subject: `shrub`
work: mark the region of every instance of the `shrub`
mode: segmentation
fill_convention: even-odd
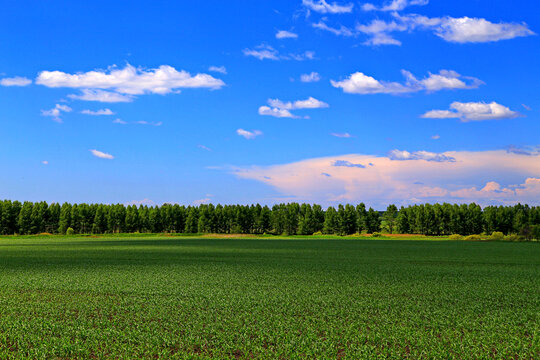
[[[482,237],[479,235],[469,235],[465,237],[464,240],[469,241],[477,241],[482,240]]]
[[[463,236],[459,234],[453,234],[449,236],[449,239],[452,240],[463,240]]]
[[[69,227],[68,228],[66,231],[66,235],[73,235],[75,233],[73,228]]]
[[[314,235],[322,235],[322,232],[320,231],[318,231],[313,234]]]
[[[504,240],[504,234],[501,232],[494,232],[489,236],[489,240],[494,240],[499,241]]]
[[[378,232],[374,232],[372,235],[372,237],[382,237],[382,234]]]
[[[512,235],[507,235],[502,238],[506,241],[511,241],[515,242],[519,241],[523,241],[525,239],[521,236],[516,234],[510,234]]]

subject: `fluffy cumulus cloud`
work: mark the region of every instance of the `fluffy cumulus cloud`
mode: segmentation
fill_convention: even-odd
[[[95,149],[90,149],[92,150],[89,150],[93,156],[103,159],[107,159],[111,160],[114,159],[114,156],[108,153],[103,152]]]
[[[312,82],[316,82],[320,81],[321,78],[318,72],[312,72],[308,74],[302,74],[300,77],[301,82],[305,82],[308,83]]]
[[[314,201],[326,204],[348,201],[353,202],[363,201],[372,206],[382,209],[389,203],[397,203],[402,204],[424,202],[477,202],[484,205],[491,204],[508,204],[520,201],[540,205],[540,154],[526,156],[502,150],[473,152],[455,151],[438,154],[420,151],[403,153],[398,156],[408,161],[396,161],[391,158],[395,153],[388,156],[380,156],[355,154],[309,159],[292,163],[268,166],[235,167],[230,169],[231,173],[240,178],[254,180],[264,183],[281,193],[293,197],[298,201]]]
[[[369,36],[368,40],[363,44],[368,45],[401,45],[400,41],[394,38],[393,34],[400,32],[410,32],[418,30],[425,31],[431,31],[437,36],[448,42],[462,43],[472,43],[491,42],[533,35],[534,34],[525,23],[494,23],[482,18],[475,18],[463,17],[459,18],[447,17],[437,17],[431,18],[415,14],[407,15],[400,15],[394,11],[393,15],[394,19],[390,21],[386,21],[378,19],[372,21],[368,24],[358,24],[356,27],[356,32],[365,34]]]
[[[83,114],[95,116],[102,116],[115,115],[115,113],[111,110],[107,108],[103,109],[101,109],[94,111],[86,109],[87,110],[82,110],[81,113]]]
[[[278,39],[294,39],[298,38],[298,36],[297,34],[290,31],[283,30],[279,30],[276,34],[275,37]]]
[[[312,51],[306,51],[303,53],[297,53],[281,54],[275,49],[271,46],[262,44],[252,49],[247,48],[243,50],[244,55],[247,56],[254,57],[260,60],[294,60],[298,61],[311,60],[315,58],[315,53]]]
[[[328,108],[329,106],[328,104],[312,97],[308,97],[310,98],[303,100],[299,100],[292,102],[284,102],[278,99],[268,99],[268,106],[260,106],[258,114],[284,118],[283,117],[295,118],[299,117],[290,112],[292,110],[307,109],[313,109]]]
[[[179,91],[185,88],[199,88],[218,89],[226,85],[223,81],[206,74],[200,74],[192,75],[185,70],[178,71],[173,66],[163,65],[155,69],[149,69],[137,68],[128,64],[122,69],[113,66],[105,70],[96,70],[83,73],[70,74],[60,71],[41,71],[36,80],[36,84],[52,88],[67,88],[82,89],[82,94],[69,96],[74,99],[110,102],[122,102],[131,101],[133,96],[145,94],[166,94]]]
[[[429,0],[392,0],[384,5],[379,7],[371,3],[366,3],[362,5],[362,10],[367,11],[400,11],[404,9],[409,6],[417,5],[420,6],[427,5],[429,2]]]
[[[463,122],[476,121],[495,120],[515,118],[521,115],[519,113],[511,110],[507,107],[495,102],[488,103],[480,102],[470,102],[466,103],[458,102],[453,102],[450,106],[450,110],[432,110],[427,112],[420,117],[425,118],[441,119],[452,118],[459,118]]]
[[[25,77],[20,77],[16,76],[18,77],[4,78],[0,80],[0,85],[3,86],[14,86],[23,87],[31,84],[32,82],[33,81]]]
[[[442,90],[471,89],[479,87],[483,82],[476,78],[463,76],[454,71],[442,70],[437,74],[431,74],[427,77],[419,80],[414,75],[402,69],[402,73],[407,80],[403,83],[378,80],[361,72],[357,72],[352,74],[346,79],[339,81],[331,80],[332,86],[342,89],[345,93],[360,94],[399,94],[423,91],[432,92]]]
[[[332,2],[330,3],[324,0],[302,0],[302,4],[309,10],[324,14],[332,14],[347,13],[351,13],[353,9],[354,5],[353,3],[346,3],[340,4],[336,2]]]
[[[254,130],[250,131],[246,130],[240,128],[236,130],[236,133],[240,136],[244,137],[246,139],[254,139],[258,136],[262,135],[263,134],[262,131],[258,130]]]
[[[50,117],[55,121],[61,123],[62,123],[61,115],[62,113],[71,112],[72,110],[69,106],[61,104],[56,104],[54,108],[47,110],[41,110],[41,115]]]

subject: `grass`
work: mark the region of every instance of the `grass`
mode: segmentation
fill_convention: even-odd
[[[290,239],[279,241],[268,239],[215,239],[156,237],[86,238],[82,237],[18,238],[0,238],[0,359],[143,358],[265,358],[269,359],[316,358],[370,359],[383,358],[465,358],[534,359],[540,354],[540,245],[533,243],[438,241]]]

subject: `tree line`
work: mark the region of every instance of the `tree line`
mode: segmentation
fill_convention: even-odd
[[[219,205],[205,204],[197,206],[183,206],[176,204],[165,204],[161,206],[86,204],[64,204],[40,202],[33,203],[5,200],[0,202],[0,235],[49,233],[56,234],[74,233],[79,234],[130,233],[194,233],[311,235],[317,233],[341,235],[379,232],[434,235],[458,234],[463,235],[498,232],[505,234],[536,234],[540,228],[540,208],[518,204],[514,206],[490,206],[483,209],[478,204],[424,204],[398,208],[391,204],[384,212],[376,211],[362,203],[355,205],[348,204],[324,209],[319,205],[291,203],[269,206],[253,205]]]

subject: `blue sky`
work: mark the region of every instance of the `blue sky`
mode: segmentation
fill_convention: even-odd
[[[0,24],[0,198],[37,201],[127,203],[273,203],[285,201],[302,201],[328,204],[363,201],[374,208],[417,202],[475,202],[486,204],[526,203],[540,205],[540,97],[538,90],[540,75],[539,5],[535,1],[433,0],[341,1],[297,0],[287,1],[124,2],[120,1],[67,2],[3,1]]]

